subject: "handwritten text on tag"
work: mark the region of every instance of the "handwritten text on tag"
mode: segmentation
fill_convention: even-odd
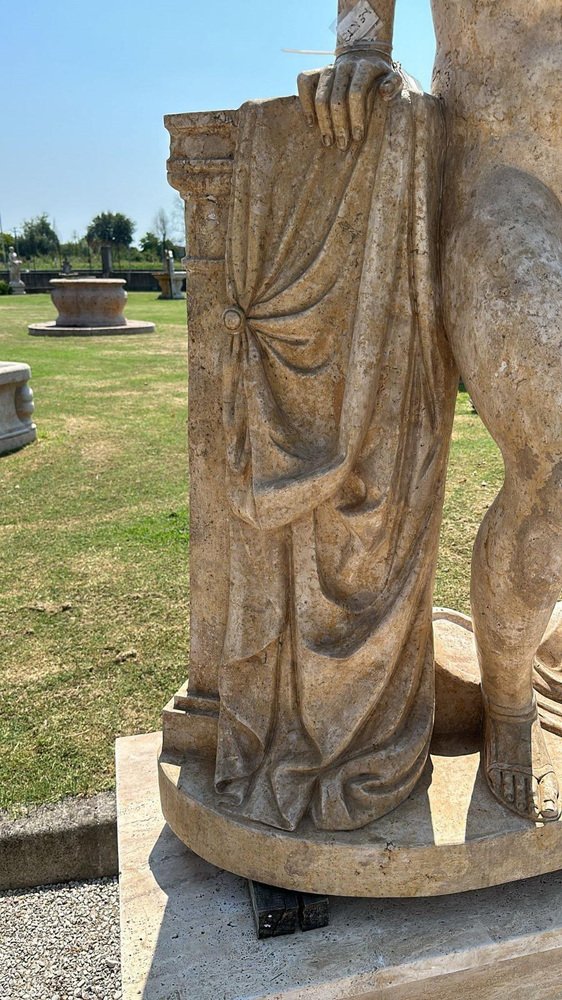
[[[361,0],[338,24],[337,32],[339,41],[348,45],[360,40],[369,35],[373,37],[381,21],[380,17],[376,14],[368,0]]]

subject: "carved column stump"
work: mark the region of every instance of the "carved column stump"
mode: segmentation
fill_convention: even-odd
[[[187,256],[182,260],[187,273],[189,352],[189,398],[191,607],[189,689],[182,687],[164,711],[164,744],[166,751],[203,747],[212,753],[216,749],[218,709],[218,669],[222,653],[228,603],[228,509],[225,486],[225,447],[222,414],[221,351],[224,335],[222,319],[226,294],[225,255],[230,195],[238,116],[236,111],[169,115],[164,120],[171,137],[171,153],[168,163],[168,179],[185,202]],[[205,465],[205,475],[196,474]]]

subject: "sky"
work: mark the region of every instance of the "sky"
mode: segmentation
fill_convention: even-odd
[[[154,216],[161,207],[172,214],[175,194],[166,181],[167,134],[161,120],[165,113],[235,108],[248,99],[280,96],[296,92],[297,73],[330,62],[329,58],[284,54],[282,48],[333,49],[335,39],[332,30],[338,0],[96,0],[90,4],[72,0],[36,0],[20,9],[8,0],[0,0],[0,64],[2,68],[2,153],[0,157],[0,216],[4,233],[20,229],[23,221],[46,211],[63,242],[83,234],[93,216],[103,211],[123,212],[136,222],[135,240],[153,227]],[[428,90],[435,47],[428,0],[398,0],[394,55]]]

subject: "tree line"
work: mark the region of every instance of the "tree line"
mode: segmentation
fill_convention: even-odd
[[[71,241],[61,242],[53,225],[46,213],[24,221],[19,232],[9,233],[0,233],[0,253],[6,261],[8,248],[13,245],[24,262],[45,259],[52,259],[61,265],[64,259],[80,262],[92,267],[93,257],[99,255],[102,246],[111,247],[120,268],[123,255],[129,261],[152,263],[161,259],[166,251],[172,251],[175,258],[182,258],[186,248],[177,240],[181,227],[178,216],[182,211],[176,204],[171,215],[161,208],[154,218],[153,228],[140,237],[137,248],[132,246],[136,224],[123,213],[103,212],[95,216],[82,236],[76,233]]]

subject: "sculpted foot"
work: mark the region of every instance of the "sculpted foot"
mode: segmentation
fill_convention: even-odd
[[[560,816],[559,785],[551,761],[538,716],[536,705],[523,717],[510,716],[486,703],[485,718],[485,772],[488,783],[494,795],[511,810],[524,817],[536,821],[556,821]]]

